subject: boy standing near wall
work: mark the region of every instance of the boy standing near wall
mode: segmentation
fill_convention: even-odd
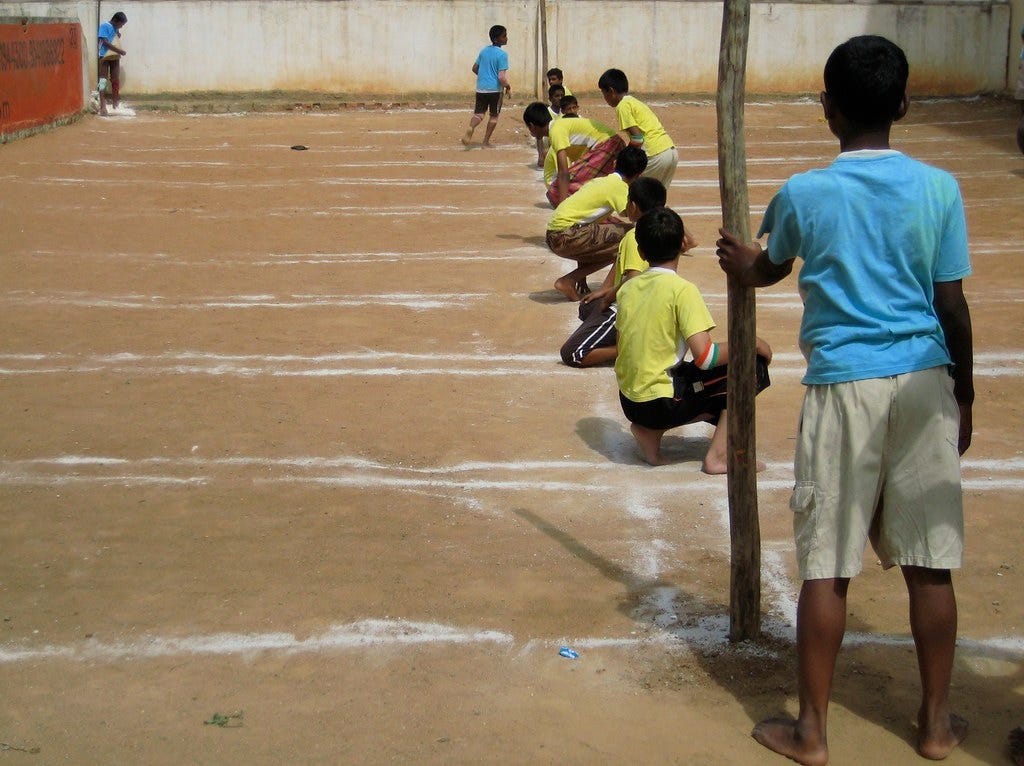
[[[468,146],[472,140],[475,129],[483,121],[485,113],[490,113],[482,146],[487,147],[491,146],[490,140],[498,121],[503,95],[511,95],[511,88],[508,78],[509,61],[507,53],[501,49],[508,41],[506,27],[499,25],[490,27],[489,34],[491,44],[481,50],[472,68],[473,73],[477,76],[476,93],[474,111],[467,130],[462,139],[462,144]]]
[[[845,629],[848,584],[862,568],[863,550],[869,538],[884,568],[900,565],[909,594],[911,622],[923,693],[917,716],[917,751],[930,760],[945,758],[966,735],[967,722],[951,713],[948,702],[957,631],[957,608],[950,570],[962,565],[963,521],[959,456],[968,449],[972,437],[973,363],[971,319],[961,282],[971,272],[963,203],[954,177],[890,149],[890,126],[906,114],[908,66],[903,50],[883,37],[862,35],[837,46],[825,64],[821,104],[831,132],[839,139],[840,155],[829,167],[792,176],[769,204],[758,236],[769,233],[768,249],[744,243],[722,229],[717,251],[723,269],[747,286],[773,285],[791,272],[795,258],[804,260],[798,280],[804,307],[799,343],[807,360],[806,387],[795,458],[795,488],[790,502],[802,585],[797,612],[799,717],[766,719],[752,733],[759,743],[800,763],[820,766],[828,761],[826,722],[833,672]]]
[[[112,94],[112,106],[116,111],[120,102],[120,73],[119,60],[127,53],[119,44],[120,30],[127,22],[127,17],[125,13],[119,11],[114,14],[109,22],[105,22],[100,25],[98,31],[98,78],[97,87],[99,102],[99,114],[104,117],[108,114],[106,106],[106,88],[109,81]]]

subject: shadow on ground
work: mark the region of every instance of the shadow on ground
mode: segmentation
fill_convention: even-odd
[[[513,512],[575,557],[624,589],[617,608],[646,630],[668,635],[683,652],[668,651],[642,672],[640,684],[648,689],[684,689],[694,682],[695,673],[702,673],[733,697],[746,711],[752,728],[756,722],[779,713],[795,714],[796,674],[792,627],[772,622],[756,641],[728,642],[728,605],[685,590],[667,578],[647,578],[606,558],[580,540],[530,510],[519,508]],[[916,716],[920,695],[914,648],[910,639],[851,645],[851,634],[870,634],[873,626],[850,616],[847,626],[847,639],[837,664],[831,703],[887,731],[907,743],[907,762],[915,760]],[[1006,664],[1014,662],[1014,653],[974,644],[966,651],[961,640],[952,690],[953,708],[972,722],[972,732],[961,746],[965,752],[987,764],[1006,763],[1008,752],[1007,734],[1021,714],[1024,670],[1018,661],[1013,675],[979,673],[974,667],[987,661]],[[902,579],[895,573],[892,587],[902,588]]]
[[[576,433],[590,449],[616,464],[645,465],[623,415],[622,420],[600,417],[585,417],[577,420]],[[690,424],[664,436],[662,443],[662,454],[667,463],[663,466],[651,467],[653,470],[662,470],[676,464],[694,462],[698,470],[709,447],[711,427],[701,424]],[[708,436],[699,435],[701,429],[708,429]],[[610,379],[609,386],[614,387],[614,379]]]

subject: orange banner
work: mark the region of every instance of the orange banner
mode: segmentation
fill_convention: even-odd
[[[20,23],[0,23],[0,138],[80,112],[83,107],[81,24],[46,20],[27,19]]]

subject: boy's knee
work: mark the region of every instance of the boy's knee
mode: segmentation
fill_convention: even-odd
[[[564,343],[560,350],[560,355],[564,364],[571,367],[582,368],[583,366],[581,361],[583,354],[579,353],[580,349],[577,343],[571,340]]]

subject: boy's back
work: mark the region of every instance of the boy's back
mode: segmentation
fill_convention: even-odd
[[[615,108],[621,129],[627,129],[635,125],[644,135],[644,148],[648,156],[654,156],[673,147],[674,143],[653,111],[643,102],[630,95],[625,95]]]
[[[624,212],[628,200],[628,185],[618,173],[613,174],[588,181],[575,193],[560,203],[553,213],[547,227],[548,231],[560,231],[580,223],[591,223],[611,214]]]
[[[691,336],[714,328],[715,324],[697,287],[668,268],[654,266],[622,284],[616,296],[617,308],[616,326],[619,350],[615,368],[620,390],[630,401],[639,402],[674,396],[673,382],[667,370],[683,358],[686,350],[685,339]]]
[[[805,306],[800,342],[809,364],[803,383],[829,383],[893,375],[948,364],[950,360],[934,308],[934,282],[959,279],[971,273],[961,197],[953,176],[890,149],[842,153],[830,167],[793,176],[770,205],[758,236],[770,232],[769,256],[776,264],[794,256],[805,260],[798,279]]]

